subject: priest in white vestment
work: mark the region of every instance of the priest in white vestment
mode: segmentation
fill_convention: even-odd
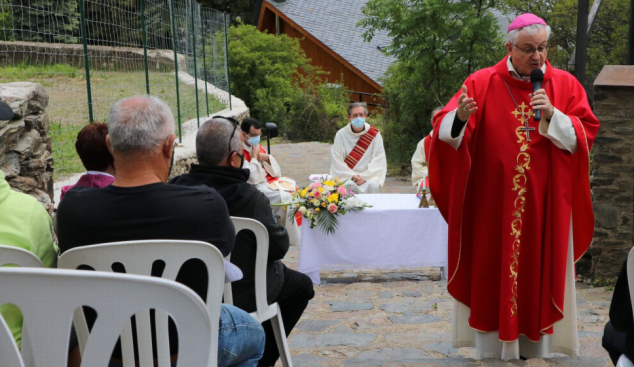
[[[330,175],[341,180],[346,180],[357,188],[360,193],[377,193],[384,184],[387,171],[387,161],[380,132],[366,122],[368,112],[366,103],[357,102],[350,104],[348,110],[348,118],[351,122],[337,132],[331,152],[331,164]]]
[[[262,132],[258,120],[251,118],[246,118],[241,124],[243,147],[244,160],[243,169],[248,169],[250,172],[250,176],[247,182],[253,185],[260,191],[266,195],[271,204],[284,203],[290,202],[292,194],[296,189],[296,184],[294,180],[282,176],[281,169],[275,158],[271,155],[266,153],[266,150],[259,144]],[[296,223],[292,219],[287,217],[285,206],[272,206],[274,212],[281,224],[284,225],[288,232],[291,244],[299,245],[299,229]]]
[[[412,185],[418,190],[420,190],[421,185],[428,177],[428,170],[429,154],[431,146],[431,140],[433,136],[433,126],[434,124],[433,119],[435,115],[441,111],[444,107],[436,107],[432,112],[432,130],[429,135],[419,141],[414,154],[411,159],[412,169]],[[428,187],[428,183],[425,181],[425,187]]]

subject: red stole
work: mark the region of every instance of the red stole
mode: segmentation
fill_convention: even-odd
[[[266,173],[266,178],[268,183],[274,182],[278,180],[279,179],[272,176],[268,173],[264,167],[263,168]],[[251,160],[251,156],[249,151],[245,149],[244,148],[243,153],[245,156],[245,161],[246,159],[249,163]],[[260,145],[259,147],[260,153],[266,153],[266,150]]]
[[[432,135],[429,135],[424,138],[424,145],[425,157],[425,161],[428,162],[430,161],[431,143],[432,139]]]
[[[358,162],[363,156],[367,150],[367,149],[373,140],[380,131],[374,127],[370,127],[367,133],[361,136],[352,150],[344,160],[344,161],[350,169],[354,169]]]
[[[469,326],[481,332],[499,331],[500,341],[515,341],[521,333],[536,342],[542,334],[553,334],[553,324],[563,318],[566,266],[571,216],[573,223],[574,261],[578,260],[589,247],[593,235],[594,221],[589,184],[589,153],[600,124],[591,111],[584,89],[569,73],[553,68],[548,62],[543,84],[552,104],[571,119],[576,133],[578,149],[575,154],[558,148],[538,132],[539,122],[533,120],[528,94],[532,92],[531,83],[514,79],[509,75],[505,58],[495,66],[478,71],[465,80],[471,96],[478,102],[478,110],[469,119],[461,145],[457,151],[438,138],[440,123],[447,113],[457,108],[458,92],[437,116],[430,157],[430,186],[432,194],[449,227],[448,290],[455,299],[471,308]],[[530,114],[529,126],[536,129],[530,133],[530,142],[520,130],[522,117],[507,90],[505,80],[521,109]]]

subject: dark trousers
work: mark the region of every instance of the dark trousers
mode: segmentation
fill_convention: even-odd
[[[312,282],[308,276],[302,273],[289,269],[285,267],[284,279],[284,283],[280,292],[275,301],[280,308],[287,338],[301,317],[310,300],[314,297],[314,291]],[[263,367],[274,366],[279,357],[279,353],[275,339],[273,330],[270,320],[262,324],[265,332],[266,340],[264,353],[258,365]]]
[[[609,355],[615,366],[621,355],[625,354],[630,360],[634,361],[632,356],[628,353],[627,346],[627,335],[628,334],[616,331],[610,322],[608,322],[605,327],[603,336],[602,341],[602,345]]]

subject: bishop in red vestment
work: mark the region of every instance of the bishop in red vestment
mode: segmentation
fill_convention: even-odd
[[[574,310],[574,290],[573,261],[577,261],[589,247],[593,234],[594,222],[589,183],[589,153],[600,124],[591,111],[584,89],[570,73],[552,67],[546,59],[550,29],[543,20],[531,14],[523,14],[509,25],[507,48],[509,54],[496,65],[476,72],[467,78],[462,88],[436,117],[430,160],[430,188],[438,206],[449,226],[448,290],[457,302],[456,308],[468,310],[468,324],[476,335],[474,345],[463,343],[456,346],[475,346],[482,358],[493,357],[511,359],[520,357],[543,357],[551,351],[577,355],[576,314],[566,315],[565,309]],[[568,321],[571,341],[567,346],[556,346],[557,322]],[[534,92],[528,76],[535,68],[543,71],[542,88]],[[534,120],[539,111],[542,119]]]

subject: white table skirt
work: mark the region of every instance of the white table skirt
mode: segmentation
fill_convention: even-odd
[[[339,217],[339,226],[334,235],[327,235],[317,228],[311,229],[308,221],[304,220],[301,231],[299,271],[309,275],[315,284],[320,284],[319,270],[365,270],[407,268],[434,266],[446,267],[447,259],[447,225],[437,208],[418,208],[419,201],[414,194],[359,194],[360,199],[375,207],[359,212],[352,212]]]

